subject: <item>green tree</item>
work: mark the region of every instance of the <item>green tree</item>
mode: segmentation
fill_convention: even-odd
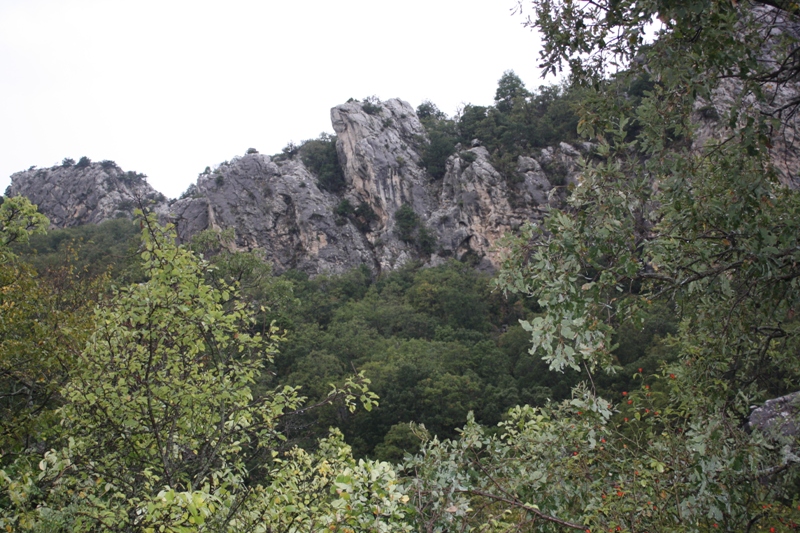
[[[785,530],[798,521],[796,440],[778,431],[745,431],[751,405],[797,389],[800,377],[798,336],[800,195],[785,184],[798,169],[772,157],[790,127],[787,112],[797,105],[792,79],[798,47],[796,6],[779,2],[740,3],[708,0],[685,2],[638,0],[587,2],[544,0],[534,2],[530,24],[544,34],[543,67],[555,73],[566,63],[576,82],[592,88],[581,110],[580,132],[597,144],[598,159],[587,164],[566,208],[551,211],[540,225],[525,227],[515,240],[501,274],[500,287],[535,298],[545,313],[522,324],[532,335],[533,351],[558,372],[568,368],[583,373],[588,384],[576,389],[572,400],[561,405],[513,412],[500,440],[473,426],[442,455],[460,458],[457,469],[477,468],[486,474],[475,481],[436,485],[445,512],[428,515],[435,524],[455,519],[472,507],[474,520],[491,526],[494,517],[547,532],[562,527],[595,531],[726,531]],[[613,336],[625,323],[641,327],[643,315],[660,299],[675,312],[681,324],[670,343],[678,354],[653,377],[636,372],[642,388],[604,399],[595,391],[593,375],[618,369]],[[645,70],[657,82],[635,103],[612,91],[619,79],[639,78]],[[703,134],[694,110],[711,102],[718,106],[721,118],[715,132]],[[664,23],[654,43],[644,45],[645,27],[657,18]],[[606,75],[613,61],[631,68],[609,80]],[[638,118],[638,131],[632,136],[630,114]]]
[[[525,98],[530,95],[521,79],[511,70],[503,73],[498,83],[498,87],[496,91],[494,100],[498,110],[502,112],[509,112],[514,106],[516,100]]]
[[[304,141],[299,148],[293,150],[298,152],[304,165],[316,175],[320,188],[332,192],[342,192],[346,185],[345,176],[338,158],[336,146],[336,136],[323,133],[316,139]]]
[[[389,464],[353,460],[337,431],[321,442],[314,454],[295,448],[284,450],[278,424],[282,417],[300,406],[303,400],[295,388],[286,386],[257,397],[251,387],[273,355],[280,337],[274,327],[264,335],[247,333],[252,317],[244,304],[236,302],[236,290],[220,279],[216,288],[205,283],[205,263],[187,249],[175,245],[175,231],[158,227],[154,217],[145,218],[142,256],[148,281],[118,290],[112,302],[97,309],[93,332],[63,393],[67,402],[61,411],[60,433],[50,439],[51,450],[43,454],[31,449],[0,472],[0,528],[39,531],[266,531],[296,527],[306,530],[346,527],[367,531],[402,530],[403,496]],[[351,408],[359,400],[369,409],[375,400],[360,378],[329,394],[329,399],[340,396]]]

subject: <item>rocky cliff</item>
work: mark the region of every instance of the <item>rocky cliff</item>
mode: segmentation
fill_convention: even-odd
[[[66,159],[62,165],[46,169],[32,168],[12,175],[12,182],[5,194],[9,196],[23,195],[27,197],[50,219],[51,227],[60,228],[99,223],[112,218],[131,217],[134,209],[140,204],[154,210],[160,214],[166,215],[168,211],[167,199],[148,184],[145,175],[130,171],[125,172],[112,161],[93,163],[84,158],[78,164]]]
[[[429,139],[412,106],[396,98],[385,102],[349,102],[331,109],[331,120],[337,137],[336,148],[345,183],[336,193],[322,189],[318,178],[295,151],[271,157],[251,151],[200,175],[196,183],[179,199],[168,203],[137,174],[126,172],[107,162],[14,173],[7,194],[28,196],[57,228],[96,222],[119,216],[128,216],[140,197],[176,224],[181,240],[208,228],[235,228],[237,246],[243,249],[263,249],[278,272],[295,267],[309,273],[340,272],[364,263],[376,271],[396,268],[413,259],[434,265],[452,257],[490,269],[499,259],[495,244],[505,233],[538,216],[576,176],[581,149],[563,143],[519,159],[515,180],[505,179],[491,164],[488,151],[476,140],[468,147],[460,147],[448,160],[444,177],[435,181],[423,167],[421,154]]]

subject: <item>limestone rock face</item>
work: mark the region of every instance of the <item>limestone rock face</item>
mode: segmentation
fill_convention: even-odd
[[[99,223],[105,220],[121,217],[131,218],[134,209],[140,205],[166,215],[167,199],[151,187],[145,180],[146,176],[133,172],[125,172],[111,161],[84,165],[57,166],[47,169],[33,169],[13,174],[11,184],[6,191],[7,196],[23,195],[39,207],[39,211],[47,215],[53,228],[60,228]]]
[[[439,256],[463,259],[467,256],[473,261],[479,261],[482,267],[490,269],[497,265],[500,255],[497,243],[508,232],[517,228],[526,222],[538,219],[551,206],[563,200],[565,186],[576,181],[580,152],[563,142],[560,147],[543,149],[533,157],[520,157],[517,166],[517,180],[511,182],[505,178],[491,165],[489,153],[484,147],[478,146],[451,156],[439,192],[438,207],[431,217],[431,225],[436,228],[440,241]],[[545,172],[544,167],[550,168],[550,172]]]
[[[435,189],[421,163],[420,152],[427,140],[424,129],[411,105],[398,99],[393,99],[385,102],[348,103],[332,108],[331,113],[332,124],[337,137],[337,152],[344,171],[347,187],[344,197],[356,206],[366,202],[376,214],[376,220],[367,236],[374,248],[376,262],[381,269],[391,269],[401,265],[414,256],[413,247],[399,238],[396,231],[395,213],[404,205],[410,206],[423,221],[428,219],[435,206]]]
[[[507,232],[538,218],[552,205],[562,202],[568,185],[575,181],[582,149],[564,143],[519,158],[514,177],[503,177],[492,165],[490,155],[477,139],[467,150],[459,146],[446,163],[445,176],[434,180],[422,166],[422,155],[428,143],[426,132],[411,105],[398,99],[381,102],[373,99],[363,102],[351,101],[331,109],[332,124],[337,136],[336,153],[346,181],[343,190],[335,194],[320,188],[318,177],[303,164],[301,154],[291,152],[272,157],[251,151],[202,174],[180,199],[168,202],[139,176],[105,163],[15,173],[9,193],[26,195],[59,227],[98,222],[119,216],[129,216],[138,198],[145,198],[163,219],[173,221],[183,242],[202,230],[234,228],[238,249],[263,251],[278,273],[294,268],[313,274],[341,272],[362,264],[374,271],[391,270],[413,260],[434,266],[452,257],[490,270],[499,260],[498,240]]]
[[[314,275],[323,272],[340,272],[364,263],[373,268],[373,258],[369,243],[352,222],[333,215],[340,198],[318,189],[316,180],[299,160],[274,161],[271,157],[255,153],[246,155],[221,165],[215,171],[202,174],[183,198],[174,202],[170,209],[170,217],[176,225],[181,240],[188,240],[192,235],[204,230],[234,228],[237,246],[244,250],[262,249],[278,273],[294,267]]]
[[[445,176],[440,180],[433,180],[421,165],[421,153],[428,141],[423,126],[409,104],[396,98],[385,102],[364,104],[353,102],[335,107],[331,113],[333,126],[338,138],[337,147],[347,182],[346,197],[353,202],[367,202],[376,213],[378,221],[367,236],[373,246],[377,263],[381,269],[392,269],[415,257],[434,265],[449,258],[468,259],[486,268],[495,266],[500,254],[495,244],[506,232],[540,216],[553,200],[554,185],[559,190],[574,178],[580,153],[567,143],[520,159],[518,171],[522,181],[511,184],[493,168],[488,151],[479,145],[466,150],[460,150],[448,159]],[[419,228],[431,234],[435,240],[431,250],[420,249],[420,243],[400,238],[396,214],[406,204],[419,218]],[[545,167],[551,169],[549,179]]]
[[[800,431],[800,391],[769,400],[761,406],[754,409],[750,415],[748,425],[749,430],[757,429],[774,438],[789,437],[793,439],[796,447],[798,435]]]

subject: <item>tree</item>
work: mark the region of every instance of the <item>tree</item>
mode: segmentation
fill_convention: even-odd
[[[246,306],[236,302],[236,289],[218,278],[215,288],[205,283],[205,263],[187,249],[175,245],[174,230],[157,226],[154,216],[141,219],[144,226],[142,256],[148,281],[118,290],[112,301],[96,310],[94,330],[63,393],[67,403],[61,410],[61,432],[48,440],[51,450],[43,454],[31,449],[0,471],[0,528],[38,531],[265,531],[295,527],[305,530],[346,527],[367,531],[402,530],[403,498],[391,467],[385,463],[355,461],[337,431],[319,443],[316,453],[284,448],[278,426],[281,418],[302,404],[297,388],[286,386],[257,397],[251,387],[273,355],[280,337],[274,326],[264,336],[246,331],[252,318]],[[342,398],[349,407],[359,400],[368,408],[375,402],[363,379],[357,378],[330,394],[329,399]]]
[[[530,95],[522,81],[512,70],[504,72],[498,83],[498,87],[494,98],[497,109],[502,112],[509,112],[513,107],[516,100],[521,98],[525,98]]]
[[[324,190],[335,193],[342,192],[346,186],[345,176],[338,158],[338,153],[336,147],[336,136],[323,133],[316,139],[304,141],[300,147],[293,149],[299,153],[304,165],[317,176],[319,186]]]
[[[540,224],[527,226],[512,241],[499,283],[503,289],[536,299],[545,313],[522,324],[532,335],[533,350],[557,372],[569,368],[584,374],[586,381],[565,404],[513,410],[497,435],[470,423],[457,442],[427,444],[406,466],[415,472],[415,506],[428,530],[455,530],[465,524],[486,529],[523,528],[539,531],[583,530],[598,531],[784,531],[796,528],[799,517],[797,441],[778,422],[770,428],[748,428],[750,406],[797,389],[800,382],[800,324],[795,316],[800,300],[800,194],[788,185],[798,173],[790,142],[797,103],[798,8],[794,3],[774,2],[615,0],[592,2],[537,0],[528,24],[544,33],[543,68],[552,73],[567,65],[575,83],[592,89],[581,108],[580,132],[596,145],[596,158],[585,164],[580,181],[564,209],[553,209]],[[640,327],[642,314],[660,300],[679,317],[680,327],[668,341],[678,354],[653,375],[643,369],[633,374],[641,387],[603,399],[593,387],[599,372],[619,370],[613,335],[624,326]],[[635,100],[622,89],[646,74],[654,85]],[[647,25],[657,18],[663,24],[654,43],[644,43]],[[721,118],[716,121],[697,111],[712,105]]]
[[[10,244],[27,242],[31,234],[40,234],[45,232],[50,221],[36,210],[36,206],[23,196],[11,197],[3,196],[0,200],[0,255],[0,259],[6,260],[13,256],[8,248]]]
[[[67,263],[43,277],[16,255],[13,248],[26,243],[32,235],[43,233],[49,222],[25,197],[2,197],[0,201],[0,324],[0,464],[7,463],[28,447],[39,445],[49,432],[54,418],[54,411],[60,404],[59,391],[71,369],[76,354],[85,338],[84,329],[99,284],[76,275],[68,257]]]

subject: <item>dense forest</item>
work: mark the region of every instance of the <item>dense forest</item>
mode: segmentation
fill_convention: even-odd
[[[267,387],[270,381],[296,386],[315,403],[325,400],[332,383],[341,383],[358,368],[372,381],[371,390],[381,397],[378,409],[345,414],[331,405],[291,422],[304,430],[286,430],[309,445],[332,426],[340,427],[357,455],[400,462],[406,452],[416,452],[421,442],[410,433],[409,423],[423,423],[430,433],[443,438],[453,438],[471,410],[483,424],[496,425],[510,407],[521,404],[540,405],[569,398],[580,377],[579,372],[549,373],[545,362],[529,353],[529,335],[519,324],[520,319],[532,319],[541,312],[533,299],[504,294],[492,285],[492,278],[459,261],[424,270],[418,262],[376,277],[365,267],[343,274],[312,278],[295,270],[276,277],[256,253],[226,252],[226,235],[211,230],[196,236],[188,247],[210,262],[206,280],[214,286],[220,283],[238,287],[241,298],[258,311],[255,332],[274,323],[285,335],[271,369],[277,376],[259,385]],[[67,267],[84,283],[103,281],[108,287],[146,280],[139,261],[140,228],[125,218],[98,225],[51,231],[46,235],[33,235],[25,247],[17,247],[21,257],[45,278]],[[671,352],[662,341],[678,327],[674,315],[667,307],[653,308],[643,328],[621,332],[615,355],[622,369],[612,376],[598,376],[598,390],[608,398],[637,386],[631,377],[636,373],[655,374]]]
[[[179,245],[172,227],[145,213],[92,226],[46,232],[48,221],[23,197],[3,198],[0,208],[0,526],[7,531],[248,531],[543,531],[791,531],[800,528],[797,423],[778,416],[754,424],[750,407],[783,396],[793,417],[799,382],[800,208],[792,143],[797,107],[799,9],[794,3],[764,2],[625,0],[586,2],[535,0],[527,23],[545,36],[540,60],[546,73],[570,69],[569,85],[529,92],[511,71],[500,80],[494,107],[467,107],[459,117],[447,118],[429,101],[417,110],[429,133],[424,162],[434,180],[457,147],[478,138],[508,180],[514,181],[513,160],[530,149],[566,139],[586,138],[595,148],[563,205],[507,238],[504,264],[491,278],[458,261],[427,269],[415,263],[375,276],[366,268],[314,279],[293,270],[276,277],[258,252],[231,252],[232,232],[206,231]],[[327,137],[292,148],[333,192],[341,185]],[[647,30],[656,18],[662,25],[654,42],[644,42]]]

